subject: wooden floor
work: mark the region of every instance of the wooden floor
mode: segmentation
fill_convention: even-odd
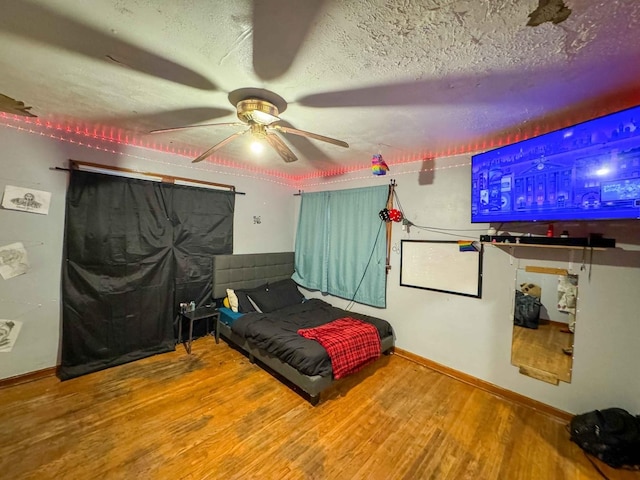
[[[601,479],[580,449],[569,441],[563,422],[507,401],[397,356],[387,356],[327,391],[317,408],[223,342],[217,345],[211,337],[195,340],[191,357],[182,349],[64,382],[51,378],[0,389],[0,479],[456,479]],[[638,473],[614,470],[598,462],[610,479],[639,479]]]
[[[511,363],[516,366],[533,367],[540,370],[554,374],[561,381],[570,382],[572,370],[572,356],[564,353],[563,349],[573,346],[574,333],[566,333],[562,331],[568,329],[566,324],[541,321],[537,330],[514,325],[513,330],[512,356]]]

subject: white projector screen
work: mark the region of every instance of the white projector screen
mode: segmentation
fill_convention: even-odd
[[[482,270],[482,245],[478,245],[479,250],[469,251],[460,251],[459,241],[435,241],[401,240],[401,256],[400,285],[472,297],[481,298]]]

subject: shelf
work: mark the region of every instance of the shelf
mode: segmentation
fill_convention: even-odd
[[[534,244],[527,244],[511,242],[480,242],[484,245],[490,245],[498,247],[515,247],[519,248],[523,247],[530,248],[560,249],[571,250],[584,250],[601,251],[605,251],[609,249],[602,247],[578,246],[556,245]]]

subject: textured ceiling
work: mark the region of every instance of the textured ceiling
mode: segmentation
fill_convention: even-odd
[[[347,141],[349,149],[293,135],[282,135],[300,160],[287,164],[270,148],[258,156],[248,151],[249,134],[230,142],[206,161],[245,164],[299,178],[368,164],[373,153],[382,153],[389,164],[456,152],[481,150],[492,144],[508,142],[640,103],[640,0],[565,0],[566,10],[555,0],[467,0],[379,1],[258,0],[252,1],[176,0],[14,0],[3,3],[0,20],[0,93],[25,102],[42,121],[108,133],[116,131],[165,148],[190,148],[194,156],[242,128],[225,125],[149,135],[149,130],[192,124],[237,121],[228,93],[241,88],[259,88],[275,92],[289,103],[281,117],[285,125]],[[176,162],[189,163],[189,158],[177,158]]]

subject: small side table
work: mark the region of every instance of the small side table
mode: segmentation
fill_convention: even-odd
[[[218,310],[212,306],[199,307],[192,311],[179,314],[178,337],[178,343],[182,343],[182,325],[183,319],[189,320],[189,335],[188,340],[185,341],[185,348],[188,354],[191,354],[191,349],[193,333],[193,325],[195,321],[204,319],[207,323],[207,332],[209,331],[208,327],[210,319],[214,320],[216,329],[216,336],[217,333],[219,314]]]

